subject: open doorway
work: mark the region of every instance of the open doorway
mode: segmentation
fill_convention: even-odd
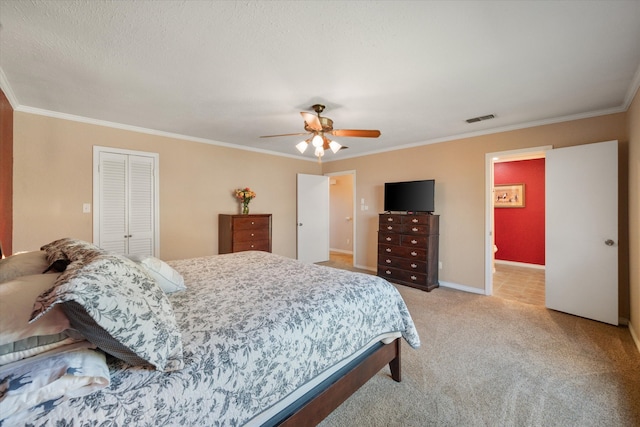
[[[356,234],[355,209],[356,205],[355,200],[355,171],[346,171],[326,174],[329,178],[330,189],[329,202],[330,234],[329,243],[331,263],[351,267],[355,266],[356,254],[355,238]]]
[[[529,149],[494,153],[487,153],[487,245],[486,250],[487,256],[485,294],[507,299],[541,306],[545,306],[545,285],[544,222],[545,214],[544,163],[545,151],[552,147],[538,147]]]

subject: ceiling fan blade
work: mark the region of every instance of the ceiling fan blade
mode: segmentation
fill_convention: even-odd
[[[373,138],[378,138],[381,134],[379,130],[366,130],[344,129],[336,129],[338,130],[333,130],[327,133],[340,137],[356,137]]]
[[[308,127],[312,129],[317,131],[321,131],[323,130],[319,117],[313,114],[306,112],[300,112],[304,120]]]
[[[284,134],[272,135],[260,136],[260,138],[269,138],[274,137],[291,136],[304,135],[308,135],[308,132],[304,132],[306,133],[296,133]]]

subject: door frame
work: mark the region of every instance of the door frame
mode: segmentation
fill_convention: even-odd
[[[104,152],[127,155],[133,155],[153,158],[154,168],[154,252],[154,256],[159,258],[160,252],[160,236],[159,209],[160,205],[159,200],[159,153],[147,152],[109,147],[93,145],[93,229],[93,243],[96,244],[100,240],[99,236],[100,230],[100,182],[99,169],[100,153]]]
[[[346,171],[326,173],[325,172],[324,176],[337,176],[352,175],[352,204],[353,208],[352,215],[352,234],[351,238],[352,248],[352,266],[356,266],[357,247],[356,240],[357,235],[356,206],[357,206],[356,201],[356,170],[348,170]],[[330,225],[331,229],[331,217],[329,211]]]
[[[494,246],[494,237],[493,233],[494,229],[493,191],[494,173],[494,164],[498,158],[501,161],[512,161],[541,158],[545,157],[545,152],[554,148],[550,145],[487,153],[485,155],[485,283],[484,294],[488,296],[493,295],[493,268],[495,259]]]

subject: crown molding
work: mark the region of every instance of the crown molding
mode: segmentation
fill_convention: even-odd
[[[625,111],[630,107],[640,87],[640,65],[639,65],[628,91],[623,104]]]
[[[19,107],[19,103],[7,79],[2,67],[0,67],[0,87],[11,105],[14,110],[15,110]]]
[[[356,154],[335,159],[325,161],[330,162],[371,155],[404,149],[413,148],[433,144],[493,134],[559,123],[613,114],[622,113],[627,111],[628,107],[621,106],[613,108],[578,114],[553,118],[513,125],[486,129],[481,131],[471,132],[427,140],[420,142],[371,151],[364,154]]]
[[[306,160],[314,162],[316,159],[301,158],[300,156],[251,147],[208,139],[162,131],[141,127],[96,119],[64,113],[32,107],[22,106],[18,106],[15,111],[72,121],[106,127],[163,137],[164,137],[219,146],[264,154],[274,155],[282,157],[287,157],[299,160]]]

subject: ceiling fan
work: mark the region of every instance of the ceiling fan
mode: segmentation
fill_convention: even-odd
[[[319,115],[324,111],[325,106],[320,104],[315,104],[311,107],[316,113],[316,115],[308,112],[300,112],[304,120],[304,125],[305,133],[297,133],[274,135],[261,136],[261,138],[301,135],[310,135],[307,139],[297,144],[296,147],[300,153],[304,153],[310,143],[315,147],[315,154],[320,162],[326,150],[330,149],[334,153],[345,147],[335,141],[329,139],[327,135],[342,137],[353,137],[376,138],[381,134],[379,130],[333,129],[333,122],[330,118]]]

